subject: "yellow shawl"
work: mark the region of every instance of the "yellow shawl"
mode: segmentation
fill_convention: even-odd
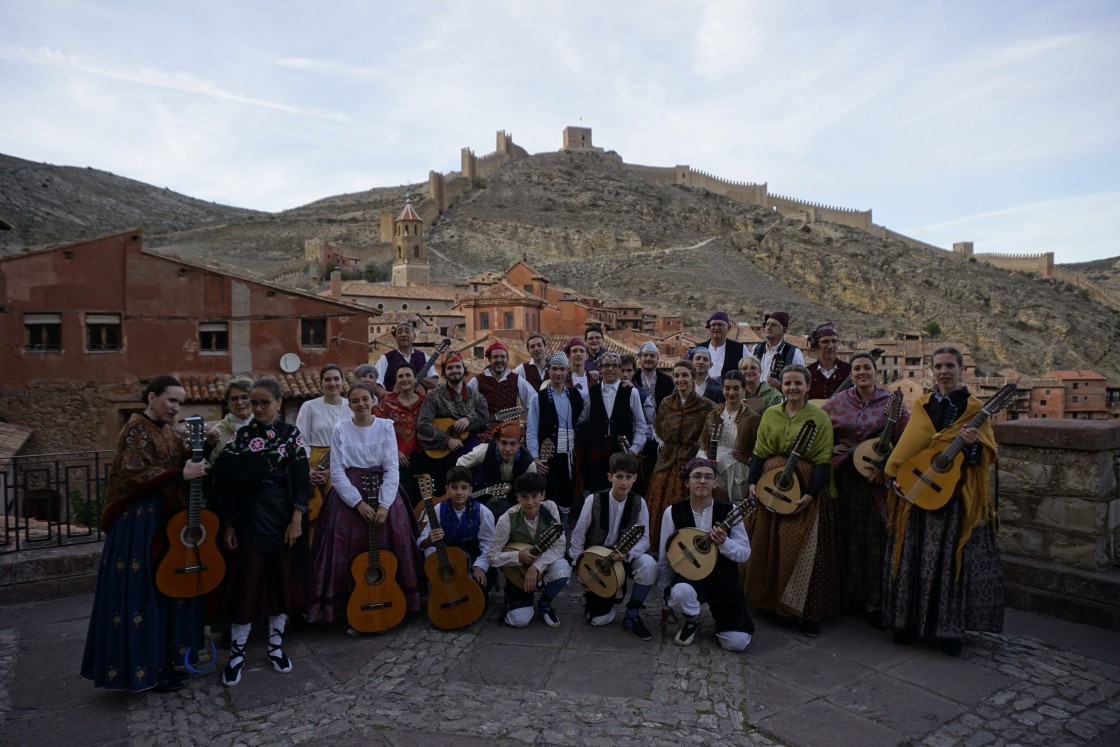
[[[986,421],[979,429],[979,441],[984,446],[979,466],[966,466],[963,471],[963,478],[958,489],[964,508],[962,532],[955,553],[956,576],[960,575],[964,547],[973,530],[983,522],[997,520],[988,480],[989,468],[995,459],[996,443],[990,421]],[[892,478],[896,476],[900,467],[912,457],[931,447],[947,448],[950,443],[981,409],[982,404],[975,396],[970,396],[964,414],[945,430],[937,432],[924,407],[933,394],[926,394],[916,400],[911,409],[911,419],[888,460],[885,470],[887,477]],[[888,525],[893,525],[895,539],[892,574],[897,576],[907,524],[912,505],[892,492],[888,494]]]

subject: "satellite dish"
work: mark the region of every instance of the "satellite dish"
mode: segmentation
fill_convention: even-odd
[[[280,358],[279,365],[282,371],[286,373],[293,373],[299,370],[302,364],[300,359],[296,353],[287,353]]]

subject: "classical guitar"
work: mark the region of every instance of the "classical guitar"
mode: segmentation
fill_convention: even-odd
[[[406,605],[404,594],[396,580],[397,560],[391,552],[380,549],[380,527],[370,522],[368,528],[369,551],[354,557],[351,566],[351,573],[356,584],[347,605],[347,618],[349,625],[357,631],[365,633],[384,632],[396,626],[403,620],[406,613]],[[379,505],[379,491],[382,479],[380,473],[363,478],[362,483],[367,504],[376,510]]]
[[[512,487],[511,483],[499,483],[472,492],[469,497],[473,499],[492,496],[507,495]],[[423,501],[415,506],[414,513],[421,527],[426,524],[428,520],[426,507]],[[437,506],[447,499],[447,494],[433,501],[433,505]]]
[[[817,432],[816,424],[812,421],[806,421],[794,441],[793,446],[784,466],[775,468],[763,473],[756,486],[756,494],[762,505],[779,514],[791,514],[797,509],[797,505],[808,486],[802,484],[801,476],[797,473],[796,468],[801,457],[811,446]]]
[[[457,418],[432,418],[433,427],[453,438],[462,439],[470,434],[464,432],[460,432],[454,429]],[[499,410],[491,419],[491,423],[498,423],[518,418],[525,411],[519,406]],[[433,459],[439,459],[451,455],[451,450],[445,447],[440,448],[424,449],[425,453]]]
[[[558,523],[554,523],[543,530],[537,541],[533,544],[513,542],[508,544],[503,548],[503,552],[518,552],[523,549],[528,549],[533,556],[538,557],[551,547],[558,540],[564,537],[564,528]],[[519,564],[502,566],[501,568],[508,581],[515,584],[520,589],[524,583],[526,572],[530,566]]]
[[[643,537],[646,529],[644,525],[634,525],[624,532],[613,547],[593,546],[586,549],[577,560],[576,566],[577,576],[587,590],[601,598],[612,598],[623,585],[625,581],[625,572],[623,562],[611,560],[612,554],[616,552],[624,557]]]
[[[722,436],[723,428],[723,421],[722,416],[718,416],[713,422],[709,430],[706,451],[707,459],[714,462],[717,457],[718,445]]]
[[[892,393],[886,409],[887,423],[879,437],[865,440],[856,446],[851,455],[853,465],[862,476],[870,480],[876,470],[881,470],[885,465],[893,448],[894,435],[903,404],[901,390],[897,390]]]
[[[718,555],[718,548],[712,539],[710,532],[691,527],[685,527],[677,530],[669,539],[666,545],[666,557],[673,571],[688,580],[696,581],[704,579],[711,574],[715,567]],[[733,526],[748,517],[759,506],[758,502],[747,498],[734,505],[724,520],[715,525],[721,527],[729,534]]]
[[[428,377],[432,369],[439,358],[452,344],[451,339],[445,338],[435,349],[424,365],[416,372],[415,377],[418,384]]]
[[[166,528],[169,547],[157,567],[155,580],[158,589],[167,596],[175,598],[193,598],[209,593],[219,584],[225,573],[225,561],[217,546],[220,521],[214,513],[202,507],[202,479],[190,480],[189,500],[187,509],[171,515]],[[203,457],[204,419],[196,415],[181,420],[187,426],[193,461],[201,461]]]
[[[436,552],[425,558],[424,569],[430,585],[427,609],[430,620],[435,627],[446,630],[458,629],[471,624],[481,617],[486,607],[486,593],[470,575],[469,559],[463,549],[447,546],[444,539],[434,542]],[[440,529],[437,513],[432,500],[433,478],[426,474],[416,476],[431,529]]]
[[[829,397],[825,399],[815,398],[807,402],[818,407],[822,407],[832,400],[842,392],[854,386],[854,381],[850,373],[845,379]],[[886,350],[877,347],[868,352],[877,363],[879,359]]]
[[[947,447],[935,446],[925,449],[912,457],[900,467],[896,479],[899,489],[907,500],[923,509],[930,510],[940,509],[951,499],[962,477],[965,458],[963,451],[967,446],[963,438],[958,434]],[[1004,407],[1018,387],[1012,382],[999,390],[968,423],[966,427],[979,428],[990,416]]]

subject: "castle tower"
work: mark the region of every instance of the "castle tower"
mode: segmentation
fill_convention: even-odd
[[[412,206],[411,193],[406,197],[406,205],[394,222],[393,239],[395,251],[391,286],[401,286],[425,285],[430,282],[430,273],[422,227],[423,222]]]

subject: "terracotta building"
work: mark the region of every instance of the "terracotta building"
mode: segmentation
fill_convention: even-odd
[[[140,230],[131,230],[87,241],[0,258],[0,284],[5,312],[0,319],[0,342],[5,362],[0,373],[0,414],[36,429],[31,450],[111,448],[116,433],[130,412],[140,409],[139,394],[145,381],[165,372],[193,381],[187,397],[212,402],[215,388],[231,373],[280,376],[280,357],[293,353],[306,373],[332,361],[348,368],[367,360],[370,309],[146,251]]]
[[[1107,379],[1102,375],[1092,370],[1052,370],[1046,375],[1064,385],[1064,418],[1108,420],[1108,408],[1106,399]]]

